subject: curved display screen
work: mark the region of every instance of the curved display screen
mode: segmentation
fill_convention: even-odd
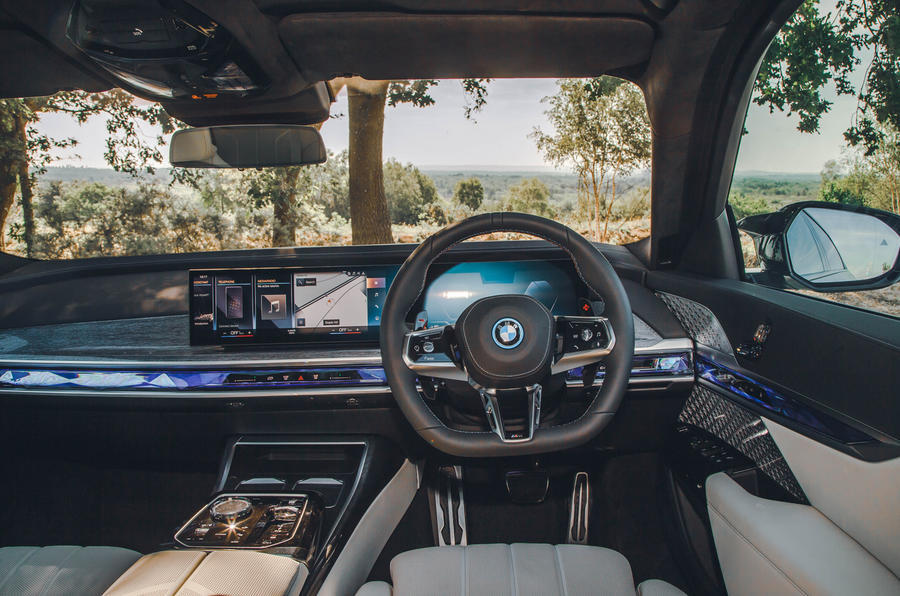
[[[382,311],[387,293],[399,266],[367,266],[351,269],[293,269],[287,268],[190,270],[190,315],[191,343],[231,345],[258,343],[377,341]],[[561,263],[538,261],[492,261],[435,266],[426,290],[420,302],[422,310],[415,323],[432,326],[453,324],[465,308],[478,299],[501,294],[524,294],[536,298],[555,315],[580,314],[578,302],[583,293],[571,267]]]
[[[571,267],[565,267],[553,262],[535,261],[513,261],[509,262],[486,262],[464,263],[453,266],[441,273],[431,282],[426,291],[423,304],[428,326],[453,324],[465,308],[475,301],[484,297],[506,294],[525,294],[537,299],[555,315],[572,315],[578,313],[578,295]]]
[[[190,272],[191,344],[219,344],[305,342],[325,339],[348,340],[377,340],[380,315],[389,285],[396,273],[398,267],[367,267],[353,270],[268,269],[208,270]]]

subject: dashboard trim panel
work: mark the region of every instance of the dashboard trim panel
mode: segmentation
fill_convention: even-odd
[[[202,388],[175,390],[170,388],[150,389],[133,389],[90,387],[66,388],[48,386],[40,387],[25,387],[0,383],[0,396],[15,396],[30,395],[78,397],[103,397],[224,400],[266,398],[364,396],[389,396],[392,390],[386,384],[364,383],[353,385],[308,386],[245,388]],[[325,363],[350,367],[361,364],[363,368],[378,368],[382,359],[378,356],[361,358],[321,358],[268,361],[209,362],[216,371],[230,370],[246,371],[255,364],[264,363],[267,370],[271,370],[281,363],[288,363],[290,368],[300,368],[296,364]],[[655,344],[636,348],[635,355],[642,358],[659,355],[692,353],[693,343],[688,339],[663,339]],[[646,373],[634,372],[629,384],[638,387],[652,383],[670,382],[689,383],[694,381],[693,371],[689,373],[666,374],[660,372]],[[158,363],[138,363],[134,361],[120,361],[122,367],[135,368],[138,364],[146,373],[156,375],[165,373],[166,369],[198,371],[198,363],[185,364],[179,368],[170,362]],[[97,367],[109,369],[115,368],[109,360],[103,361],[77,361],[73,362],[45,361],[46,365],[62,368],[64,364],[75,365],[65,371],[69,373],[97,373]],[[25,360],[21,361],[0,361],[0,379],[8,369],[46,371],[37,361]],[[582,381],[569,378],[565,383],[570,387],[580,386]],[[597,386],[603,383],[602,373],[593,384]],[[160,365],[161,370],[151,370],[154,364]]]

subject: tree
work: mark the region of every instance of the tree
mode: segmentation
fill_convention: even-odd
[[[536,178],[529,178],[509,188],[502,202],[504,211],[511,211],[528,213],[552,219],[556,217],[556,212],[550,204],[550,191],[544,183]]]
[[[301,217],[302,198],[304,191],[310,187],[309,172],[302,166],[289,166],[291,167],[267,168],[247,172],[244,178],[247,196],[254,200],[256,206],[271,205],[273,209],[271,244],[274,247],[296,246],[296,233],[298,226],[302,224]]]
[[[349,120],[349,197],[353,244],[388,243],[393,241],[390,226],[390,214],[384,189],[383,155],[384,111],[386,107],[406,103],[419,107],[434,105],[434,100],[428,91],[438,84],[437,80],[429,79],[409,81],[372,81],[358,77],[334,79],[331,83],[335,96],[343,87],[347,87]],[[464,79],[461,83],[468,98],[463,110],[468,119],[483,106],[486,100],[486,85],[489,79]]]
[[[109,187],[99,183],[68,183],[53,182],[42,186],[36,195],[35,208],[36,229],[33,240],[35,256],[43,258],[81,258],[105,255],[157,254],[195,250],[214,250],[234,245],[236,229],[215,209],[206,209],[196,203],[180,201],[167,186],[141,183],[134,187]]]
[[[32,253],[34,232],[33,205],[35,175],[42,173],[51,159],[51,149],[76,146],[75,139],[54,139],[39,133],[34,126],[42,113],[65,113],[82,123],[95,116],[105,117],[108,136],[104,158],[113,169],[135,175],[143,171],[154,173],[153,163],[163,161],[161,150],[165,143],[164,136],[183,125],[166,113],[160,104],[139,102],[131,95],[119,89],[100,93],[90,93],[79,91],[65,91],[45,97],[0,100],[0,250],[4,245],[3,232],[18,189],[22,200],[23,220],[23,234],[27,254]],[[187,180],[191,175],[188,171],[175,169],[174,174],[179,180]],[[150,125],[158,132],[155,137],[148,137],[140,124]]]
[[[900,133],[888,124],[879,125],[879,132],[882,140],[874,152],[867,157],[851,148],[841,161],[831,160],[826,163],[821,174],[822,183],[820,191],[821,200],[853,205],[867,206],[886,210],[900,214]]]
[[[411,164],[403,165],[392,158],[383,165],[385,193],[392,223],[416,225],[426,212],[429,206],[438,200],[438,192],[432,179],[421,172]]]
[[[481,205],[484,199],[484,187],[481,181],[476,177],[461,180],[456,184],[453,195],[453,198],[456,203],[472,211],[476,211]]]
[[[862,147],[866,156],[872,155],[885,139],[883,124],[900,130],[900,4],[895,0],[836,0],[835,9],[824,14],[820,10],[820,0],[806,0],[779,32],[768,50],[756,81],[753,101],[759,105],[791,114],[796,113],[799,118],[798,129],[802,132],[818,132],[821,117],[831,109],[832,102],[823,99],[822,91],[831,86],[838,95],[854,95],[858,101],[858,108],[844,135],[849,145]],[[862,85],[855,87],[850,76],[864,58],[868,60]]]
[[[617,182],[637,169],[648,166],[651,155],[651,144],[649,120],[642,94],[634,85],[609,77],[588,80],[564,79],[557,82],[558,92],[541,100],[550,106],[546,113],[554,129],[552,135],[536,127],[531,135],[546,160],[558,166],[570,167],[579,179],[579,191],[582,203],[589,203],[599,240],[605,240],[613,204],[617,196]]]

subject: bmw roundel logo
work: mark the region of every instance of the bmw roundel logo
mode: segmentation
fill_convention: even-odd
[[[511,349],[516,347],[521,344],[524,336],[524,331],[521,324],[517,320],[510,318],[502,318],[495,323],[492,330],[492,337],[496,345],[504,349]]]

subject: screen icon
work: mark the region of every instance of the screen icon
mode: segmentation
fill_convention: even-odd
[[[286,319],[288,315],[286,306],[287,302],[286,294],[262,294],[260,297],[260,314],[262,320],[281,320]]]
[[[243,319],[243,289],[239,286],[229,286],[225,288],[226,302],[226,319]]]

